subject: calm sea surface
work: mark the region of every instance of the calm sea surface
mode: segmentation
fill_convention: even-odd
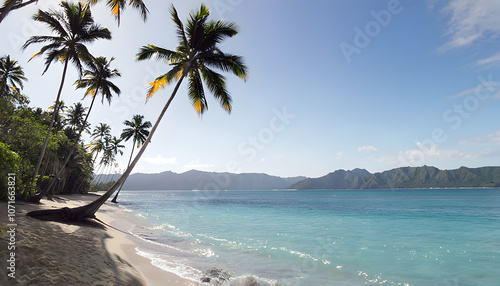
[[[129,231],[141,240],[139,254],[152,259],[156,266],[196,281],[205,276],[215,281],[226,281],[224,285],[252,285],[256,281],[261,285],[480,285],[500,285],[500,189],[434,189],[430,190],[305,191],[123,191],[120,198],[121,205],[130,210],[136,225]]]

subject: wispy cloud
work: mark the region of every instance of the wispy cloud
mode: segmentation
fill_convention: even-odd
[[[438,145],[434,144],[431,146],[424,146],[424,144],[418,141],[416,144],[418,148],[416,149],[412,149],[404,151],[400,151],[398,155],[400,161],[409,161],[407,162],[416,161],[425,161],[431,159],[448,159],[454,156],[460,156],[464,155],[459,152],[454,150],[443,150],[439,149]]]
[[[496,65],[500,64],[500,52],[490,57],[478,60],[477,62],[476,60],[476,66],[489,66]]]
[[[468,89],[457,94],[456,94],[448,97],[451,98],[456,98],[472,95],[474,95],[476,90],[479,86],[477,87],[473,87],[475,88]]]
[[[486,93],[486,97],[488,97],[494,100],[500,99],[500,82],[496,81],[487,81],[489,82],[484,82],[480,84],[475,87],[465,90],[457,94],[448,97],[451,98],[458,98],[468,96],[476,96],[479,98],[483,99],[485,96],[485,91]]]
[[[362,146],[358,148],[358,152],[368,152],[377,151],[378,149],[376,147],[369,145],[365,146]]]
[[[144,160],[149,163],[155,165],[156,165],[177,164],[178,162],[177,158],[173,157],[166,158],[164,157],[160,154],[159,154],[154,157],[146,157]]]
[[[500,129],[499,131],[487,135],[483,137],[479,137],[467,139],[459,141],[460,146],[461,145],[500,145]]]
[[[450,0],[442,11],[450,16],[445,35],[450,39],[442,48],[444,51],[469,45],[480,39],[493,36],[500,34],[500,5],[500,1],[496,0]]]

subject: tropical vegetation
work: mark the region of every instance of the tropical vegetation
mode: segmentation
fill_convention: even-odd
[[[135,147],[139,148],[146,140],[150,133],[148,129],[151,128],[151,122],[147,121],[143,122],[144,116],[142,115],[134,115],[131,121],[127,120],[122,123],[128,128],[123,129],[121,136],[121,139],[127,141],[132,139],[132,148],[129,160],[127,165],[127,169],[129,167],[131,162]],[[116,194],[112,200],[112,202],[117,203],[117,199],[125,181],[120,185],[120,186]]]
[[[101,27],[94,22],[89,6],[82,3],[74,4],[62,1],[60,5],[63,11],[44,11],[40,10],[33,16],[33,20],[44,24],[54,33],[47,36],[33,36],[21,47],[25,49],[32,44],[49,42],[48,44],[42,47],[39,52],[33,55],[32,58],[46,54],[44,74],[53,62],[62,61],[64,64],[61,81],[57,94],[55,102],[59,102],[65,81],[69,61],[73,63],[81,76],[84,64],[91,63],[93,58],[86,46],[88,44],[100,39],[111,39],[111,34],[109,30]],[[47,134],[36,165],[33,175],[33,180],[35,180],[44,157],[54,122],[59,110],[57,103],[49,124]]]
[[[61,62],[63,66],[61,77],[53,106],[47,110],[29,107],[29,98],[21,93],[23,86],[27,80],[21,67],[7,55],[1,58],[0,83],[0,161],[3,172],[16,172],[18,181],[18,198],[38,200],[45,195],[64,193],[82,193],[90,191],[93,185],[109,187],[104,195],[89,205],[74,209],[52,210],[48,212],[72,220],[92,218],[101,205],[122,185],[145,151],[183,81],[187,81],[187,95],[196,113],[203,114],[208,108],[207,94],[211,93],[223,109],[229,113],[232,109],[232,98],[226,86],[226,79],[223,73],[231,73],[246,81],[247,69],[241,56],[224,52],[218,47],[224,40],[237,34],[236,24],[230,22],[209,20],[210,11],[204,4],[188,17],[186,23],[181,22],[175,7],[171,6],[170,15],[175,25],[178,38],[178,46],[173,50],[150,44],[143,46],[137,54],[137,61],[154,59],[167,61],[172,67],[152,80],[145,94],[148,99],[168,84],[177,83],[154,124],[144,120],[144,116],[139,114],[124,122],[125,127],[120,136],[113,136],[107,123],[99,123],[93,130],[88,119],[99,93],[110,105],[114,94],[119,95],[120,89],[111,81],[120,75],[119,70],[109,67],[114,58],[97,57],[91,54],[87,45],[101,39],[111,39],[111,32],[96,23],[91,12],[90,5],[99,2],[91,0],[86,3],[61,2],[59,9],[46,11],[39,10],[33,17],[34,21],[44,24],[52,33],[48,35],[31,36],[22,47],[23,51],[34,44],[44,44],[30,60],[43,55],[45,59],[43,75],[54,62]],[[61,97],[70,62],[75,67],[78,75],[75,85],[77,89],[85,89],[84,97],[91,95],[90,106],[85,106],[81,101],[67,107]],[[132,145],[127,168],[116,182],[100,182],[95,174],[107,172],[115,164],[117,156],[123,155],[124,141],[132,140]],[[143,1],[135,0],[130,1],[110,0],[106,2],[119,24],[125,6],[131,6],[139,11],[145,21],[149,11]],[[30,1],[6,1],[0,9],[3,18],[10,12],[32,2]],[[86,143],[82,135],[86,132],[90,135],[90,142]],[[33,216],[44,216],[46,211],[29,214]],[[4,191],[0,195],[5,197]]]
[[[232,73],[246,81],[247,69],[241,56],[225,53],[220,50],[219,45],[222,41],[237,34],[236,24],[226,22],[221,20],[217,21],[209,20],[210,11],[203,3],[198,10],[189,16],[185,26],[179,18],[176,8],[172,6],[170,10],[171,17],[176,27],[179,43],[175,50],[171,50],[150,44],[141,48],[136,58],[141,61],[153,58],[168,61],[172,67],[169,71],[159,76],[150,83],[150,87],[147,93],[147,99],[170,83],[177,82],[170,97],[167,101],[151,130],[149,135],[136,156],[122,175],[104,195],[88,205],[77,208],[31,212],[30,215],[36,217],[49,215],[51,216],[58,215],[70,220],[80,220],[84,218],[93,218],[95,213],[106,200],[121,186],[133,169],[145,151],[169,106],[176,95],[183,80],[187,77],[188,87],[188,95],[196,112],[200,115],[207,110],[208,104],[203,81],[225,111],[230,113],[232,108],[230,95],[226,87],[226,79],[219,71]]]

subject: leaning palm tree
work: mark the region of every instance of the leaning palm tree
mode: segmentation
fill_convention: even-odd
[[[51,189],[54,183],[62,173],[74,152],[82,134],[87,124],[88,118],[93,107],[95,99],[100,92],[102,98],[101,102],[103,103],[105,98],[110,105],[114,92],[118,95],[122,92],[115,84],[110,81],[113,78],[122,76],[117,69],[111,69],[110,65],[114,58],[109,61],[104,57],[93,58],[95,59],[89,64],[89,69],[84,71],[83,78],[76,81],[76,88],[86,88],[84,98],[88,95],[92,95],[92,100],[84,119],[83,118],[83,114],[80,114],[83,120],[77,120],[79,130],[76,136],[72,149],[66,157],[65,161],[59,171],[49,184],[46,190],[39,195],[42,196]],[[83,107],[80,103],[75,104],[75,109],[78,104]],[[105,126],[103,131],[106,132]]]
[[[11,60],[9,55],[0,58],[0,97],[6,97],[23,88],[23,81],[28,81],[21,66],[18,65],[17,61]]]
[[[100,39],[111,39],[111,34],[109,30],[101,27],[94,22],[89,6],[81,3],[70,3],[62,1],[60,5],[63,11],[57,11],[51,10],[47,12],[40,10],[34,15],[33,19],[46,25],[55,34],[47,36],[32,36],[23,46],[24,50],[31,44],[48,42],[48,45],[42,47],[30,60],[35,57],[46,53],[45,69],[43,73],[47,71],[52,62],[62,61],[64,65],[61,82],[59,88],[56,98],[56,102],[59,102],[65,79],[68,65],[70,61],[76,66],[78,72],[82,74],[82,62],[90,62],[92,58],[90,53],[85,45]],[[57,106],[53,114],[43,146],[40,153],[40,156],[33,175],[33,182],[35,180],[46,150],[52,127],[54,123],[55,117],[58,112]]]
[[[152,125],[150,121],[143,122],[144,116],[142,115],[134,115],[131,121],[127,120],[123,122],[124,125],[129,127],[122,130],[121,138],[126,141],[132,139],[132,149],[130,157],[128,162],[127,167],[130,165],[134,151],[135,145],[138,149],[144,141],[145,142],[150,133],[148,129],[151,128]],[[123,182],[118,190],[118,191],[112,200],[112,202],[117,203],[117,198],[123,186],[124,182]]]
[[[121,14],[126,7],[127,3],[135,9],[139,10],[144,21],[146,22],[149,11],[145,4],[142,0],[107,0],[106,5],[111,9],[114,16],[118,23],[119,26],[120,24]],[[99,0],[88,0],[89,3],[93,5],[101,1]]]
[[[171,12],[172,18],[177,27],[177,32],[179,40],[179,44],[175,51],[151,45],[143,47],[137,55],[138,60],[145,60],[156,56],[157,59],[166,60],[172,65],[172,69],[166,73],[156,78],[152,83],[147,95],[148,98],[168,83],[177,82],[171,95],[161,112],[148,137],[130,165],[123,174],[103,196],[91,203],[81,207],[70,209],[34,211],[27,214],[36,217],[59,215],[69,220],[80,220],[84,218],[94,218],[96,212],[127,178],[145,151],[169,106],[174,98],[183,80],[188,77],[188,94],[196,111],[201,114],[206,110],[207,104],[202,79],[218,101],[227,112],[231,112],[231,97],[227,90],[224,76],[211,68],[215,68],[227,72],[231,72],[246,81],[247,68],[243,62],[242,57],[222,52],[217,46],[225,39],[236,35],[237,31],[234,23],[227,23],[223,21],[208,21],[209,11],[205,5],[201,5],[200,10],[190,16],[185,27],[179,19],[176,9],[172,5]]]

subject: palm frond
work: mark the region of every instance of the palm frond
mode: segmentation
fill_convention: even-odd
[[[152,82],[149,85],[148,93],[146,98],[148,99],[154,95],[157,91],[164,88],[167,84],[167,74],[165,74],[158,77]]]
[[[176,25],[176,32],[178,36],[180,42],[183,46],[187,46],[188,44],[187,38],[184,30],[184,26],[182,22],[179,18],[177,11],[173,5],[172,3],[170,10],[171,17],[174,22]]]
[[[219,51],[220,50],[216,50],[200,54],[199,56],[201,60],[204,64],[208,66],[217,68],[225,72],[231,72],[235,75],[244,80],[248,79],[247,78],[247,71],[248,69],[244,62],[242,57],[230,54],[226,54]]]
[[[226,80],[224,76],[206,67],[201,68],[201,73],[204,81],[207,85],[208,88],[214,96],[219,102],[222,108],[231,114],[232,106],[232,100],[230,95],[226,88]]]
[[[130,0],[130,2],[129,4],[135,9],[140,11],[143,21],[147,21],[147,19],[149,11],[145,4],[142,0]]]
[[[208,105],[206,99],[202,81],[199,72],[196,70],[191,70],[189,74],[188,89],[188,95],[196,112],[200,115],[203,114],[206,109],[208,109]]]
[[[144,45],[136,55],[137,56],[137,60],[143,60],[150,59],[154,56],[156,59],[161,60],[168,60],[173,56],[177,54],[176,52],[163,48],[152,45],[148,44],[150,45],[145,46]]]

